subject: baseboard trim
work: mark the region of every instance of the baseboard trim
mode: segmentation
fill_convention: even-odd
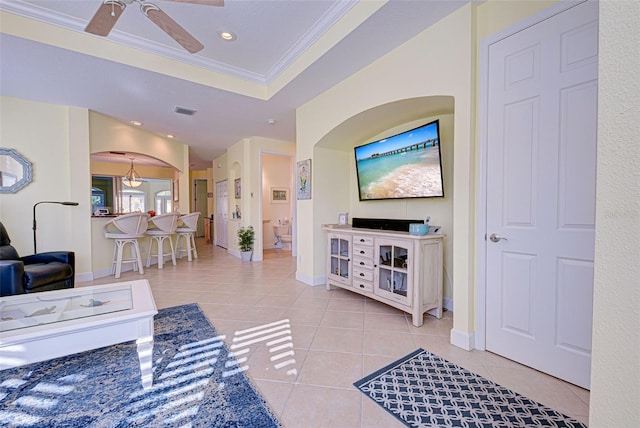
[[[75,281],[79,282],[83,282],[90,281],[101,278],[113,275],[110,267],[91,272],[76,274]],[[134,270],[134,264],[130,263],[122,264],[121,272],[126,272]],[[154,268],[157,269],[157,259],[152,261],[149,267],[146,266],[145,260],[143,260],[143,266],[145,270]],[[165,265],[172,266],[172,261],[170,256],[165,256],[163,264]],[[176,261],[180,260],[177,256]]]
[[[450,343],[453,345],[468,351],[475,349],[475,345],[474,334],[471,334],[454,329],[452,329],[450,335]]]
[[[91,281],[97,278],[98,278],[95,273],[91,272],[85,272],[83,273],[77,273],[75,276],[75,281],[78,282],[84,282]],[[108,271],[110,275],[110,270],[108,270]],[[104,270],[107,271],[107,269]],[[102,275],[105,276],[107,275]]]
[[[316,286],[325,285],[326,283],[326,276],[321,276],[315,277],[302,274],[298,272],[297,271],[295,276],[296,280],[304,283],[311,286]]]

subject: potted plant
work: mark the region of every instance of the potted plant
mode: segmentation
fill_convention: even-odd
[[[237,232],[238,239],[238,243],[240,248],[242,261],[250,261],[252,254],[253,247],[255,238],[255,234],[254,230],[252,226],[246,227],[240,227]]]

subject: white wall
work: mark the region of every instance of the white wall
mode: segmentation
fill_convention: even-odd
[[[637,75],[640,68],[640,27],[637,22],[640,15],[640,1],[600,1],[598,133],[596,229],[592,372],[589,422],[591,427],[637,427],[639,423],[640,395],[640,172],[640,80]]]
[[[72,200],[81,203],[77,208],[69,212],[72,227],[70,231],[76,258],[76,281],[90,280],[92,276],[93,252],[92,241],[86,238],[91,228],[91,220],[85,208],[91,211],[92,207],[90,198],[92,185],[90,179],[91,173],[90,169],[89,124],[90,111],[83,108],[69,107],[69,138],[70,168],[70,196]]]

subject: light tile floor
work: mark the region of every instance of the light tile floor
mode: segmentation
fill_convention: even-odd
[[[290,252],[279,250],[267,250],[263,262],[242,262],[221,248],[210,245],[198,238],[198,260],[189,263],[185,257],[174,266],[169,262],[161,271],[152,265],[143,276],[131,271],[123,273],[119,280],[109,277],[77,284],[81,286],[145,278],[149,280],[158,309],[193,302],[198,303],[220,334],[226,335],[226,342],[231,347],[234,335],[282,320],[289,320],[292,348],[286,340],[278,353],[270,353],[264,339],[247,347],[247,373],[286,427],[402,427],[400,423],[352,386],[353,382],[420,347],[552,408],[587,423],[590,392],[488,352],[478,351],[468,352],[449,344],[449,334],[452,327],[452,313],[446,312],[442,320],[426,315],[424,325],[419,328],[413,327],[410,317],[398,310],[341,289],[326,290],[324,286],[311,287],[295,280],[296,263]],[[276,333],[283,331],[274,325]]]

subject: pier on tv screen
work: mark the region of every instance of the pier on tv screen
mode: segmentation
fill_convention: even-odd
[[[439,120],[435,121],[426,124],[390,137],[369,143],[355,148],[356,171],[358,183],[359,197],[361,201],[388,199],[444,197],[441,151],[440,152]]]

